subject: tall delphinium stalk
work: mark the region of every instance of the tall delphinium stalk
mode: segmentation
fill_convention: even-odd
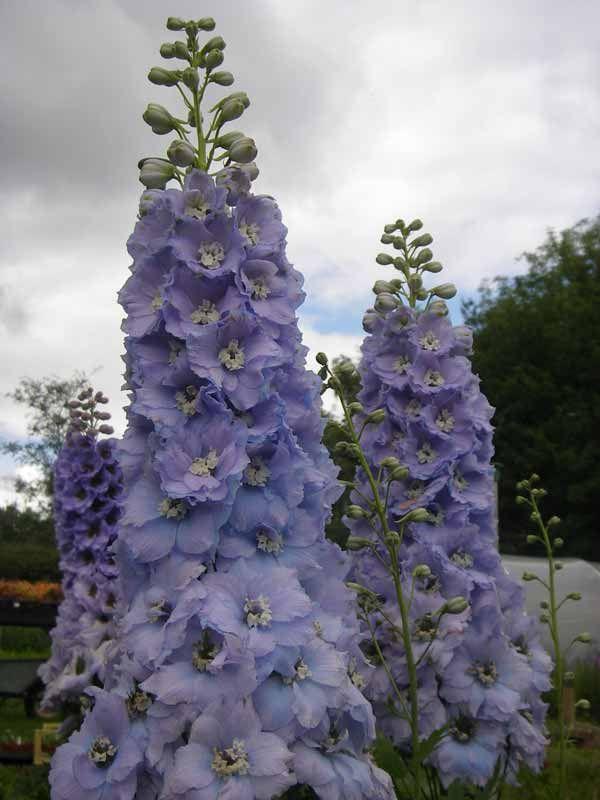
[[[523,613],[523,589],[506,575],[499,558],[494,520],[491,409],[470,366],[471,334],[464,326],[452,327],[444,301],[456,295],[455,286],[443,282],[427,290],[423,279],[442,270],[429,247],[433,237],[421,232],[421,221],[386,224],[382,240],[398,252],[378,254],[377,263],[397,269],[397,277],[375,283],[376,303],[363,318],[367,336],[362,346],[360,402],[348,404],[324,354],[320,354],[321,376],[340,397],[350,440],[337,446],[359,465],[346,521],[352,532],[347,547],[354,552],[353,587],[357,593],[363,630],[371,637],[366,652],[376,670],[368,679],[366,693],[373,703],[380,729],[395,743],[406,762],[404,785],[398,788],[413,797],[435,797],[453,781],[480,786],[514,776],[521,761],[539,769],[543,756],[545,707],[539,696],[549,685],[550,660],[541,648],[534,622]]]
[[[101,438],[114,432],[108,421],[111,415],[102,409],[109,399],[101,392],[88,387],[69,403],[71,422],[64,445],[58,456],[54,469],[54,521],[62,575],[63,600],[59,608],[56,626],[51,632],[52,644],[51,658],[40,668],[40,675],[45,684],[44,705],[50,707],[65,703],[78,706],[81,695],[89,685],[101,686],[104,682],[107,650],[115,635],[114,616],[117,600],[115,561],[111,551],[121,510],[122,475],[115,453],[115,440]]]
[[[125,311],[127,385],[130,391],[129,426],[119,450],[127,491],[118,548],[124,599],[120,658],[115,663],[109,692],[94,692],[94,704],[81,729],[56,755],[51,775],[54,799],[82,796],[90,787],[103,797],[185,800],[276,798],[291,788],[293,797],[369,800],[394,796],[388,777],[374,766],[365,751],[375,735],[372,709],[360,691],[358,629],[352,593],[343,585],[350,566],[348,558],[324,537],[324,526],[339,491],[332,462],[321,444],[320,381],[307,370],[295,311],[303,299],[302,278],[286,259],[286,231],[274,198],[250,193],[255,145],[241,133],[222,133],[224,124],[240,116],[249,102],[242,91],[216,101],[201,115],[207,88],[232,83],[231,73],[219,71],[226,43],[217,35],[200,47],[198,33],[214,29],[214,20],[168,20],[167,28],[183,31],[184,40],[162,45],[161,54],[188,62],[184,70],[151,69],[150,81],[175,86],[183,97],[195,135],[163,107],[151,104],[144,117],[158,133],[177,132],[166,159],[141,162],[141,181],[152,189],[141,197],[140,218],[128,243],[133,272],[119,295]],[[182,188],[163,189],[172,176]],[[214,175],[215,162],[226,162]]]
[[[552,643],[554,663],[553,685],[557,715],[559,758],[559,780],[557,788],[557,798],[568,798],[567,759],[566,751],[569,735],[569,727],[565,711],[565,687],[572,686],[575,675],[567,669],[571,648],[577,644],[589,644],[592,636],[587,632],[579,633],[564,649],[561,644],[559,614],[561,608],[567,603],[581,601],[582,597],[581,592],[573,591],[560,598],[556,586],[556,574],[564,567],[556,557],[564,543],[563,537],[553,535],[554,531],[561,523],[560,517],[552,516],[545,521],[540,510],[540,505],[547,493],[545,489],[539,485],[540,477],[534,473],[529,479],[520,481],[517,485],[517,503],[530,509],[530,518],[539,532],[527,536],[527,543],[531,545],[542,545],[547,561],[547,578],[543,578],[533,572],[525,571],[522,577],[525,582],[537,581],[542,584],[548,593],[548,600],[541,602],[540,622],[548,626]],[[575,709],[588,710],[591,706],[587,699],[581,698],[575,702]]]

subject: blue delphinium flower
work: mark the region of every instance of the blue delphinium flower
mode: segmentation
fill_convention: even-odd
[[[359,369],[362,384],[356,420],[367,423],[360,443],[374,474],[385,475],[389,465],[404,465],[409,473],[388,483],[386,515],[392,530],[411,509],[427,509],[427,518],[407,525],[398,550],[400,585],[406,598],[419,695],[419,735],[423,738],[447,724],[451,734],[442,740],[431,759],[446,786],[456,778],[482,785],[490,778],[499,759],[513,778],[521,761],[539,768],[545,744],[541,692],[549,688],[550,662],[536,642],[535,622],[524,614],[523,589],[506,574],[498,555],[494,511],[493,455],[491,418],[493,411],[480,390],[468,358],[472,338],[467,328],[451,325],[443,300],[455,291],[448,283],[425,292],[422,281],[428,270],[439,272],[440,266],[423,246],[432,240],[427,233],[413,247],[408,238],[421,227],[419,220],[407,227],[401,220],[387,227],[382,240],[405,253],[399,257],[378,255],[378,263],[395,265],[403,277],[374,285],[378,300],[364,317],[365,337]],[[403,751],[411,750],[411,731],[406,712],[410,674],[402,637],[404,628],[397,606],[397,589],[383,562],[388,554],[382,542],[376,540],[364,514],[346,520],[354,536],[373,540],[373,548],[354,553],[354,579],[377,594],[379,608],[372,610],[372,619],[381,618],[376,631],[377,642],[406,705],[402,709],[373,643],[363,645],[374,671],[365,675],[367,696],[372,700],[380,726]],[[372,494],[366,475],[360,468],[353,502],[359,505]],[[445,604],[453,598],[465,598],[468,605],[458,613],[445,613]],[[369,414],[380,408],[386,415],[377,426],[369,423]],[[418,301],[427,299],[427,305],[420,310]]]
[[[63,600],[59,608],[56,626],[51,632],[52,644],[51,658],[40,668],[40,675],[45,684],[44,705],[51,706],[67,701],[77,702],[88,684],[103,684],[108,650],[115,635],[114,618],[118,600],[115,559],[111,549],[117,533],[117,525],[120,517],[123,476],[116,456],[115,439],[100,439],[101,433],[112,433],[112,428],[105,423],[111,415],[98,407],[108,401],[104,395],[87,388],[81,392],[78,399],[70,402],[71,426],[54,468],[54,521],[62,575]]]

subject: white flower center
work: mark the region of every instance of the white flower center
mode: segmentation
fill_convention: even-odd
[[[246,239],[247,243],[253,246],[258,243],[260,236],[260,227],[255,223],[248,223],[244,220],[242,220],[239,226],[239,230],[243,237]]]
[[[225,252],[223,246],[218,242],[206,242],[201,245],[198,251],[198,261],[205,267],[209,269],[214,269],[220,266],[225,257]]]
[[[482,685],[486,687],[492,686],[498,680],[498,673],[494,662],[490,660],[490,661],[483,663],[476,661],[468,671],[469,673],[473,674]]]
[[[393,367],[394,371],[400,374],[406,373],[411,363],[407,356],[399,356],[395,361]]]
[[[430,641],[435,638],[437,630],[437,622],[431,614],[425,614],[424,616],[416,620],[414,630],[413,632],[414,638],[424,641]]]
[[[433,447],[426,441],[417,452],[417,458],[420,464],[431,463],[437,458],[437,454]]]
[[[253,599],[247,597],[244,604],[244,611],[246,619],[246,623],[250,628],[257,627],[266,627],[270,625],[272,618],[272,614],[269,601],[264,595],[259,595],[257,598]]]
[[[249,485],[254,486],[265,486],[270,476],[270,471],[259,456],[251,459],[250,464],[244,469],[244,482]]]
[[[365,680],[362,674],[357,670],[356,665],[356,661],[353,657],[350,661],[348,673],[351,681],[356,688],[360,690],[364,688],[365,684]]]
[[[207,632],[205,632],[202,639],[193,646],[192,653],[192,664],[197,671],[204,672],[221,650],[220,646],[212,642]]]
[[[313,623],[313,627],[315,632],[316,637],[322,638],[323,632],[323,628],[321,623],[317,620],[316,619]]]
[[[171,615],[172,608],[169,602],[164,598],[151,603],[148,608],[147,616],[148,622],[155,624],[163,621]]]
[[[474,562],[472,555],[462,550],[456,550],[452,555],[450,560],[456,565],[467,570],[473,566]]]
[[[221,777],[227,778],[232,776],[248,774],[249,766],[249,762],[244,740],[234,738],[231,747],[219,751],[216,747],[214,750],[214,755],[211,763],[211,767],[214,772]]]
[[[438,428],[442,431],[448,433],[454,429],[455,425],[455,420],[454,416],[450,413],[448,409],[441,409],[435,421]]]
[[[419,343],[423,349],[431,351],[435,351],[439,349],[440,343],[439,339],[435,336],[434,332],[430,330],[423,335],[419,340]]]
[[[279,534],[272,535],[268,531],[262,530],[257,533],[257,549],[269,554],[278,555],[283,551],[283,537]]]
[[[413,500],[419,498],[423,494],[424,486],[423,482],[419,481],[415,481],[407,491],[407,498]]]
[[[420,416],[422,410],[422,406],[420,402],[415,398],[408,403],[406,407],[406,414],[411,417],[415,418]]]
[[[469,486],[469,482],[461,473],[457,468],[454,475],[454,485],[459,491],[463,491],[465,489]]]
[[[194,199],[185,206],[184,213],[197,219],[204,220],[210,210],[210,205],[201,197]]]
[[[196,412],[196,405],[198,394],[199,393],[197,387],[190,385],[182,391],[176,393],[175,398],[177,407],[181,412],[187,416],[193,416]]]
[[[445,384],[445,380],[443,376],[439,371],[435,370],[428,369],[425,373],[424,378],[424,384],[428,386],[435,387],[443,386]]]
[[[183,519],[187,513],[187,508],[184,502],[180,500],[176,500],[169,498],[165,498],[160,502],[158,509],[160,514],[165,517],[171,519]]]
[[[253,299],[257,299],[262,300],[267,298],[271,293],[270,289],[262,278],[256,278],[251,281],[251,294]]]
[[[152,699],[150,695],[138,688],[131,691],[128,697],[126,703],[129,715],[132,717],[138,717],[144,714],[152,704]]]
[[[190,314],[190,321],[196,324],[205,325],[210,323],[217,322],[220,318],[220,314],[214,303],[207,299],[203,299],[198,307]]]
[[[193,460],[188,471],[197,476],[205,476],[212,475],[218,464],[219,459],[216,450],[210,449],[206,456],[197,458]]]
[[[93,742],[88,752],[88,756],[94,763],[97,767],[107,767],[114,759],[119,749],[114,745],[112,743],[108,737],[102,736],[98,736]]]
[[[160,291],[157,292],[151,302],[150,307],[152,311],[157,311],[162,307],[163,303],[163,299]]]
[[[240,345],[238,339],[232,339],[227,346],[220,350],[218,356],[219,360],[225,368],[231,371],[235,371],[243,368],[245,361],[245,357],[243,349]]]

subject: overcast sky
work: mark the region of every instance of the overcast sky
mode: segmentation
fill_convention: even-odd
[[[258,142],[261,174],[254,187],[277,198],[289,228],[289,257],[305,275],[308,299],[300,315],[306,342],[314,350],[354,353],[361,338],[360,320],[374,279],[386,273],[373,262],[383,224],[398,217],[420,216],[435,239],[433,250],[464,298],[485,278],[524,270],[516,255],[541,243],[548,228],[562,229],[600,211],[600,5],[594,0],[572,0],[568,3],[482,0],[372,0],[245,0],[168,3],[152,0],[5,0],[0,5],[0,172],[3,190],[0,196],[0,438],[21,437],[26,432],[22,411],[3,396],[22,376],[71,375],[76,368],[87,372],[110,395],[119,433],[124,428],[120,394],[122,337],[116,293],[128,275],[125,241],[135,221],[139,191],[137,160],[144,155],[162,155],[170,137],[155,137],[140,118],[149,100],[179,109],[176,90],[151,86],[145,78],[149,67],[160,64],[159,43],[177,37],[163,27],[168,13],[185,17],[214,16],[227,45],[225,67],[235,73],[237,88],[247,90],[252,102],[241,127]],[[0,501],[8,499],[7,486],[15,465],[0,460]]]

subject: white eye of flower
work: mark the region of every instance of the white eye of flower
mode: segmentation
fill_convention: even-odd
[[[362,674],[357,671],[356,660],[352,658],[349,664],[348,674],[351,681],[356,688],[360,690],[364,688],[365,684],[365,680]]]
[[[456,719],[454,726],[449,729],[449,733],[460,743],[466,743],[472,738],[475,732],[475,721],[465,716],[461,716]]]
[[[239,226],[239,230],[241,234],[246,240],[248,244],[253,246],[258,243],[260,236],[260,227],[255,223],[248,223],[244,220],[242,220]]]
[[[313,676],[307,664],[306,664],[301,657],[295,664],[296,681],[297,680],[301,681],[307,678]]]
[[[270,289],[262,278],[256,278],[251,281],[251,295],[253,299],[257,299],[262,300],[267,298],[271,293]]]
[[[254,457],[244,471],[244,482],[249,485],[265,487],[271,472],[260,457]]]
[[[393,367],[394,371],[400,374],[407,372],[409,367],[411,363],[409,359],[405,356],[399,356],[395,361]]]
[[[431,463],[437,458],[437,452],[433,448],[429,442],[425,442],[417,452],[417,459],[420,464]]]
[[[243,349],[240,345],[238,339],[232,339],[225,348],[221,349],[218,355],[219,360],[225,368],[231,371],[235,371],[241,369],[245,363],[245,355]]]
[[[323,632],[323,628],[321,623],[317,620],[316,619],[313,623],[313,627],[315,632],[316,637],[322,638]]]
[[[184,502],[180,500],[176,500],[169,498],[165,498],[160,502],[158,509],[160,514],[166,518],[175,519],[181,519],[185,517],[187,513],[187,508]]]
[[[439,371],[435,370],[428,369],[425,373],[423,381],[425,385],[433,387],[437,387],[445,385],[445,380],[443,376]]]
[[[211,641],[209,634],[205,632],[202,639],[193,646],[192,653],[192,664],[197,671],[204,672],[221,650],[219,645]]]
[[[196,406],[198,394],[198,389],[194,386],[191,385],[186,387],[184,391],[177,392],[175,398],[177,407],[181,412],[187,416],[193,416],[197,411]]]
[[[272,614],[269,601],[264,595],[259,595],[257,598],[253,599],[247,597],[245,601],[243,609],[246,617],[246,623],[250,628],[257,627],[266,627],[270,625],[272,618]]]
[[[416,399],[412,399],[406,406],[406,414],[409,416],[414,418],[419,416],[422,410],[422,406],[420,402]]]
[[[118,748],[114,745],[112,743],[108,737],[102,736],[98,736],[93,742],[88,752],[88,756],[94,763],[97,767],[106,767],[110,765],[117,754]]]
[[[231,747],[221,750],[214,748],[214,755],[211,764],[212,770],[218,775],[222,777],[228,777],[247,774],[249,767],[249,762],[244,740],[234,738]]]
[[[456,565],[464,569],[468,569],[472,567],[474,563],[472,555],[462,550],[456,550],[452,555],[450,560]]]
[[[433,615],[426,613],[424,616],[416,620],[413,631],[414,638],[425,641],[430,641],[435,638],[437,630],[438,624]]]
[[[139,687],[131,691],[127,698],[126,704],[130,717],[138,717],[144,714],[152,704],[152,699],[150,695],[142,690]]]
[[[205,457],[199,457],[193,460],[188,471],[197,476],[205,476],[212,475],[218,464],[219,458],[215,450],[211,448]]]
[[[474,663],[472,667],[467,670],[470,674],[474,674],[477,679],[483,686],[488,687],[496,683],[498,676],[497,668],[494,662],[490,660],[484,663],[478,661]]]
[[[210,206],[201,196],[186,205],[184,212],[186,215],[191,216],[202,221],[205,219],[210,210]]]
[[[462,475],[457,468],[454,475],[454,484],[456,488],[460,491],[465,490],[469,485],[469,481]]]
[[[453,415],[446,409],[441,409],[435,421],[438,428],[442,431],[448,433],[454,429],[455,425],[455,419]]]
[[[184,348],[184,343],[173,340],[169,340],[169,354],[168,361],[169,365],[174,365]]]
[[[407,498],[413,500],[419,498],[423,493],[424,489],[424,485],[422,481],[415,481],[407,491]]]
[[[206,242],[201,245],[198,251],[198,260],[205,268],[212,269],[218,268],[225,258],[225,252],[223,246],[218,242]]]
[[[445,519],[445,514],[441,509],[436,512],[430,512],[430,522],[438,527],[442,525]]]
[[[154,602],[149,605],[147,615],[148,621],[154,624],[164,621],[172,613],[172,608],[169,602],[164,598]]]
[[[257,534],[257,549],[273,555],[279,555],[283,549],[283,538],[280,534],[270,535],[268,531],[260,530]]]
[[[163,299],[160,291],[157,292],[151,302],[150,307],[152,311],[157,311],[162,307],[163,303]]]
[[[190,319],[192,323],[203,325],[216,322],[220,319],[220,314],[214,303],[207,299],[203,299],[200,304],[190,315]]]
[[[419,343],[423,349],[431,351],[435,351],[439,349],[440,343],[439,339],[435,336],[434,332],[430,330],[423,335],[419,340]]]

